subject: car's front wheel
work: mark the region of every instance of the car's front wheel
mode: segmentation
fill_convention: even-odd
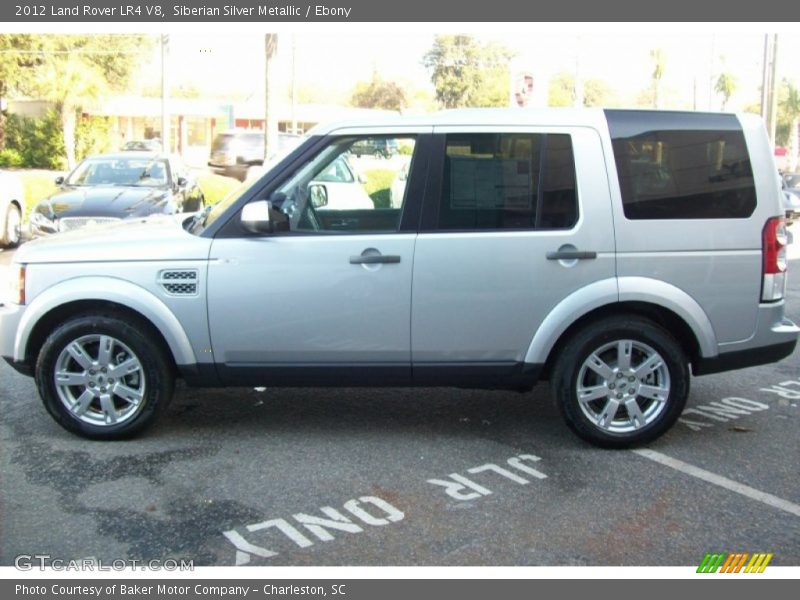
[[[173,392],[174,378],[166,353],[141,324],[116,314],[78,316],[67,321],[50,334],[42,347],[36,366],[36,384],[46,409],[58,423],[71,432],[91,439],[119,439],[133,436],[150,425],[167,405]]]
[[[582,438],[598,446],[610,448],[625,448],[648,443],[666,432],[680,416],[688,397],[690,376],[687,358],[680,345],[668,332],[649,320],[637,317],[617,317],[593,323],[568,341],[558,357],[553,370],[552,386],[561,411],[569,427]]]

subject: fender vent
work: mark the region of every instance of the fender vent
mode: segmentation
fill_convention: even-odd
[[[195,296],[198,292],[198,271],[195,269],[173,269],[171,270],[164,270],[159,273],[157,282],[164,290],[168,294],[174,296]]]

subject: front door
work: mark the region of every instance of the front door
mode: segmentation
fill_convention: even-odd
[[[412,268],[416,229],[406,232],[401,229],[402,214],[408,203],[405,175],[414,158],[415,136],[382,135],[403,151],[390,157],[356,156],[348,150],[364,136],[336,136],[327,147],[269,195],[276,221],[289,229],[261,236],[215,238],[211,250],[208,278],[208,310],[213,356],[225,383],[308,385],[393,382],[402,383],[410,378],[410,325]]]

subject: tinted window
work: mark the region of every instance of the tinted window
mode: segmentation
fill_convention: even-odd
[[[439,214],[439,229],[460,230],[537,229],[555,229],[572,227],[577,220],[577,200],[574,161],[570,135],[561,134],[454,134],[447,136],[443,188]]]
[[[679,219],[746,218],[752,214],[756,206],[756,195],[751,166],[744,137],[735,116],[717,115],[607,111],[625,216],[630,219]]]

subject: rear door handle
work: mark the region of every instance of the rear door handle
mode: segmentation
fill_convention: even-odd
[[[349,260],[350,264],[383,264],[400,263],[402,258],[398,255],[359,255],[355,256],[351,256]]]
[[[549,260],[572,260],[597,259],[597,252],[593,251],[563,250],[559,250],[546,253],[546,258]]]

